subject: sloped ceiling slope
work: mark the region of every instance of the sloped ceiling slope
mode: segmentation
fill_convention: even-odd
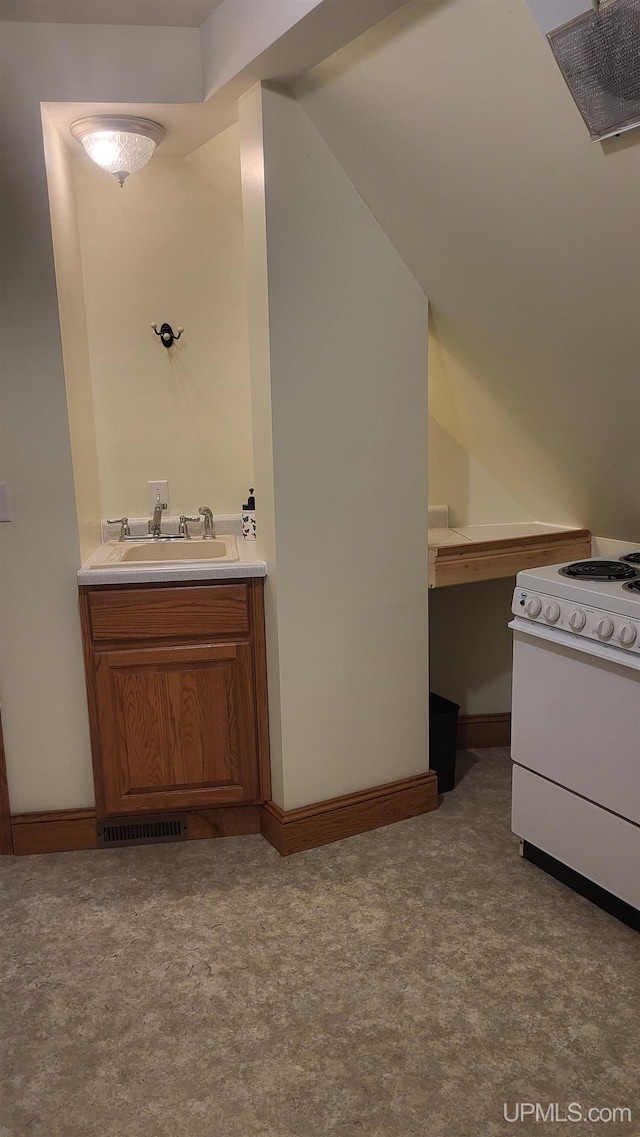
[[[521,503],[526,513],[550,522],[583,524],[602,535],[640,541],[640,132],[605,144],[592,144],[545,41],[524,0],[414,0],[396,14],[296,82],[295,93],[431,300],[435,346],[430,373],[430,407],[441,427]]]

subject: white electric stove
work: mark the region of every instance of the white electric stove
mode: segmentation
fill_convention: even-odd
[[[513,788],[512,795],[512,829],[521,838],[523,854],[633,926],[640,926],[640,549],[623,557],[605,557],[519,572],[512,602],[514,642],[512,727]]]

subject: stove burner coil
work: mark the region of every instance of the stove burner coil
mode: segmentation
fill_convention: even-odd
[[[627,590],[634,593],[640,593],[640,578],[636,578],[630,582],[624,584],[623,587]]]
[[[558,571],[563,575],[575,579],[581,579],[596,582],[611,582],[633,580],[639,573],[629,564],[625,564],[621,561],[597,560],[590,560],[571,563]]]
[[[640,551],[634,551],[634,552],[621,556],[621,560],[630,564],[635,565],[640,565]]]

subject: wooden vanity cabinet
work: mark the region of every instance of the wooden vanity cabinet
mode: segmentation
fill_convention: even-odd
[[[100,817],[259,803],[270,797],[264,625],[263,582],[261,578],[217,582],[80,587],[80,597],[97,807]]]

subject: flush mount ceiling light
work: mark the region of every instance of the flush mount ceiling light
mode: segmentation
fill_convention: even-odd
[[[115,176],[122,188],[125,178],[143,167],[151,158],[156,147],[162,140],[165,134],[164,128],[156,122],[135,116],[115,115],[100,115],[77,120],[70,125],[70,132],[81,144],[92,161]]]

